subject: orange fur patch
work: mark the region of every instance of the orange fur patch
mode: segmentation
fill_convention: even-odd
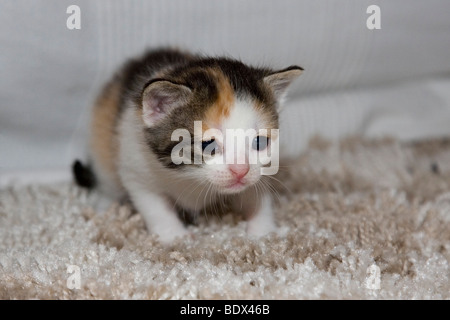
[[[97,162],[101,167],[110,177],[114,177],[114,180],[119,181],[116,168],[116,163],[118,148],[118,144],[115,131],[116,120],[118,116],[119,109],[120,95],[121,88],[119,83],[111,83],[103,91],[101,95],[97,100],[93,109],[93,112],[91,126],[91,152]]]
[[[222,73],[212,69],[211,73],[215,78],[216,82],[218,86],[218,97],[216,101],[208,110],[205,115],[203,123],[203,129],[204,131],[210,128],[219,128],[224,119],[229,116],[234,105],[235,96],[234,91],[230,83]]]

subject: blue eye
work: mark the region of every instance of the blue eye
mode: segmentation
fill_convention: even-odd
[[[215,142],[215,139],[213,139],[206,141],[202,141],[202,150],[204,151],[206,150],[210,155],[214,155],[217,145]]]
[[[253,139],[252,146],[253,149],[258,151],[266,149],[269,143],[269,138],[264,136],[258,136]]]
[[[211,144],[215,142],[215,141],[213,138],[212,140],[204,141],[202,141],[202,150],[204,150]]]

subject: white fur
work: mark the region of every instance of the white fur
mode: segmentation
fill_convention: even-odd
[[[256,119],[258,119],[258,114],[250,102],[237,100],[228,118],[223,121],[222,127],[217,129],[222,130],[223,136],[219,138],[217,142],[222,149],[221,151],[225,150],[225,155],[221,152],[217,156],[223,158],[223,164],[209,165],[204,166],[204,176],[213,184],[220,188],[223,193],[235,193],[242,190],[228,190],[226,187],[233,183],[233,176],[228,168],[227,162],[226,143],[225,141],[227,129],[235,130],[236,129],[241,129],[245,130],[250,129],[256,129]],[[248,160],[244,158],[248,158],[248,152],[255,152],[251,150],[246,150],[245,144],[239,143],[239,139],[236,140],[236,150],[234,159],[235,163],[240,163],[236,161],[246,160],[248,164]],[[246,183],[253,184],[259,179],[259,167],[255,166],[251,166],[248,174],[244,179]],[[255,136],[249,136],[250,143]]]

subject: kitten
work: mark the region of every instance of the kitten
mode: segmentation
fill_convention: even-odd
[[[275,229],[270,194],[264,194],[262,169],[267,167],[277,154],[278,133],[278,112],[281,101],[289,84],[302,73],[303,68],[292,66],[280,71],[250,67],[238,61],[227,58],[209,58],[169,49],[161,49],[148,52],[141,57],[125,64],[102,91],[93,109],[90,145],[91,168],[76,161],[73,167],[75,178],[79,185],[90,188],[95,186],[112,198],[129,197],[136,209],[142,214],[148,229],[159,235],[161,241],[167,243],[176,237],[185,235],[187,231],[176,212],[195,215],[202,211],[225,205],[234,211],[241,213],[248,222],[247,230],[250,234],[263,235]],[[227,135],[228,129],[243,129],[232,139]],[[245,129],[247,140],[238,140]],[[233,145],[227,142],[238,141]]]

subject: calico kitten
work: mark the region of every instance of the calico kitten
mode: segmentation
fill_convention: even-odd
[[[195,215],[201,211],[225,205],[234,211],[242,213],[248,223],[248,233],[262,235],[274,230],[275,226],[272,211],[270,194],[264,194],[261,184],[264,178],[261,169],[270,165],[248,160],[265,152],[267,157],[269,148],[277,142],[278,117],[280,102],[289,84],[302,73],[303,68],[292,66],[280,71],[250,67],[238,61],[227,58],[209,58],[169,49],[162,49],[148,52],[141,57],[125,64],[102,91],[93,109],[90,144],[91,167],[84,166],[78,160],[73,167],[75,178],[79,185],[90,188],[95,186],[112,198],[119,199],[127,195],[137,210],[142,214],[148,229],[159,235],[161,241],[166,242],[188,233],[176,212]],[[246,129],[247,140],[228,145],[228,129]],[[275,148],[271,148],[270,160],[277,156]],[[210,160],[225,158],[230,161],[215,162]]]

